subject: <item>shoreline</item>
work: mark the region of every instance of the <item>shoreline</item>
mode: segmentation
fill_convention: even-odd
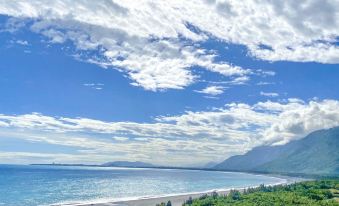
[[[163,202],[167,203],[170,199],[172,206],[181,206],[184,202],[190,198],[198,198],[203,195],[210,195],[215,192],[221,195],[226,195],[232,190],[237,190],[241,192],[245,189],[252,187],[259,187],[259,185],[255,185],[257,186],[253,186],[234,188],[217,189],[213,189],[206,191],[200,192],[196,192],[182,193],[154,196],[133,197],[129,198],[122,198],[114,200],[101,201],[96,202],[63,204],[60,206],[154,206]],[[278,178],[283,181],[277,183],[267,184],[271,186],[278,185],[283,185],[309,180],[304,178],[276,175],[270,175],[256,174],[259,175],[268,176]]]

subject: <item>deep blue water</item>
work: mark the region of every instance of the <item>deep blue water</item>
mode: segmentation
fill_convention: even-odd
[[[87,202],[96,202],[137,197],[154,196],[183,193],[200,192],[215,189],[236,188],[240,187],[255,186],[261,184],[272,184],[284,181],[281,179],[267,176],[239,173],[208,171],[149,169],[109,168],[87,167],[72,167],[50,166],[26,166],[0,165],[0,205],[11,206],[24,206],[47,205],[58,203]]]

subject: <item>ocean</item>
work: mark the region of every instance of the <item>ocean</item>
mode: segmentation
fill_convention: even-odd
[[[257,186],[261,184],[275,184],[284,182],[285,180],[280,178],[267,176],[233,172],[206,171],[196,170],[166,169],[117,168],[112,167],[104,168],[100,167],[42,166],[6,165],[0,165],[0,205],[9,206],[29,206],[61,204],[78,203],[91,203],[133,199],[144,197],[153,197],[174,194],[191,193],[232,188],[239,188],[253,186]]]

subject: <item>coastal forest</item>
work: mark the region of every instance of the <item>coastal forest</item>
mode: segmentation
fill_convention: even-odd
[[[194,200],[190,199],[185,202],[182,206],[229,206],[227,205],[244,206],[256,205],[265,206],[281,205],[288,206],[300,205],[311,206],[339,206],[339,179],[335,180],[310,181],[297,183],[288,185],[266,186],[262,185],[256,188],[248,188],[242,192],[233,190],[226,196],[222,196],[215,193],[209,196],[206,195]]]
[[[322,180],[301,182],[287,185],[268,186],[262,185],[256,188],[249,188],[242,191],[232,190],[226,195],[219,195],[215,192],[210,195],[204,195],[196,199],[189,198],[182,206],[251,206],[255,205],[260,206],[293,206],[297,205],[308,206],[339,206],[339,178],[334,180]],[[159,204],[157,205],[169,206],[170,202]]]

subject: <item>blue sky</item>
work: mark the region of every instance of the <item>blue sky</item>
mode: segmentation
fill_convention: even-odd
[[[147,6],[139,7],[129,2],[98,1],[94,3],[57,1],[48,7],[39,6],[39,1],[18,1],[17,5],[0,1],[0,115],[0,163],[73,162],[97,163],[115,160],[144,161],[162,165],[199,166],[211,161],[220,161],[234,154],[240,154],[256,146],[264,144],[282,144],[301,137],[314,130],[339,125],[339,87],[338,30],[334,26],[339,25],[338,21],[319,11],[315,16],[324,17],[324,22],[302,16],[305,9],[291,6],[287,1],[283,15],[279,17],[276,5],[261,2],[271,13],[270,19],[262,19],[259,9],[253,16],[262,21],[258,27],[237,28],[237,24],[230,28],[213,20],[215,15],[219,15],[222,23],[241,15],[240,6],[227,1],[197,1],[199,6],[205,6],[210,17],[206,25],[203,17],[178,16],[169,9],[176,5],[167,5],[160,1],[157,6],[144,1]],[[153,12],[154,25],[137,16],[149,9]],[[158,14],[159,11],[175,18],[172,22]],[[292,18],[291,12],[301,12],[301,18]],[[286,28],[274,28],[274,22],[281,22]],[[311,11],[314,6],[311,1],[304,5]],[[192,16],[200,8],[189,7]],[[81,14],[80,5],[84,8],[83,19],[76,18]],[[123,27],[123,20],[130,22],[131,26]],[[92,12],[99,14],[97,19],[91,18]],[[176,4],[180,9],[187,9],[185,5]],[[196,160],[190,160],[190,155],[196,155]],[[339,15],[336,8],[331,15]],[[320,29],[324,30],[322,34],[316,34]],[[136,20],[141,21],[132,27]],[[217,24],[211,28],[208,24]]]

